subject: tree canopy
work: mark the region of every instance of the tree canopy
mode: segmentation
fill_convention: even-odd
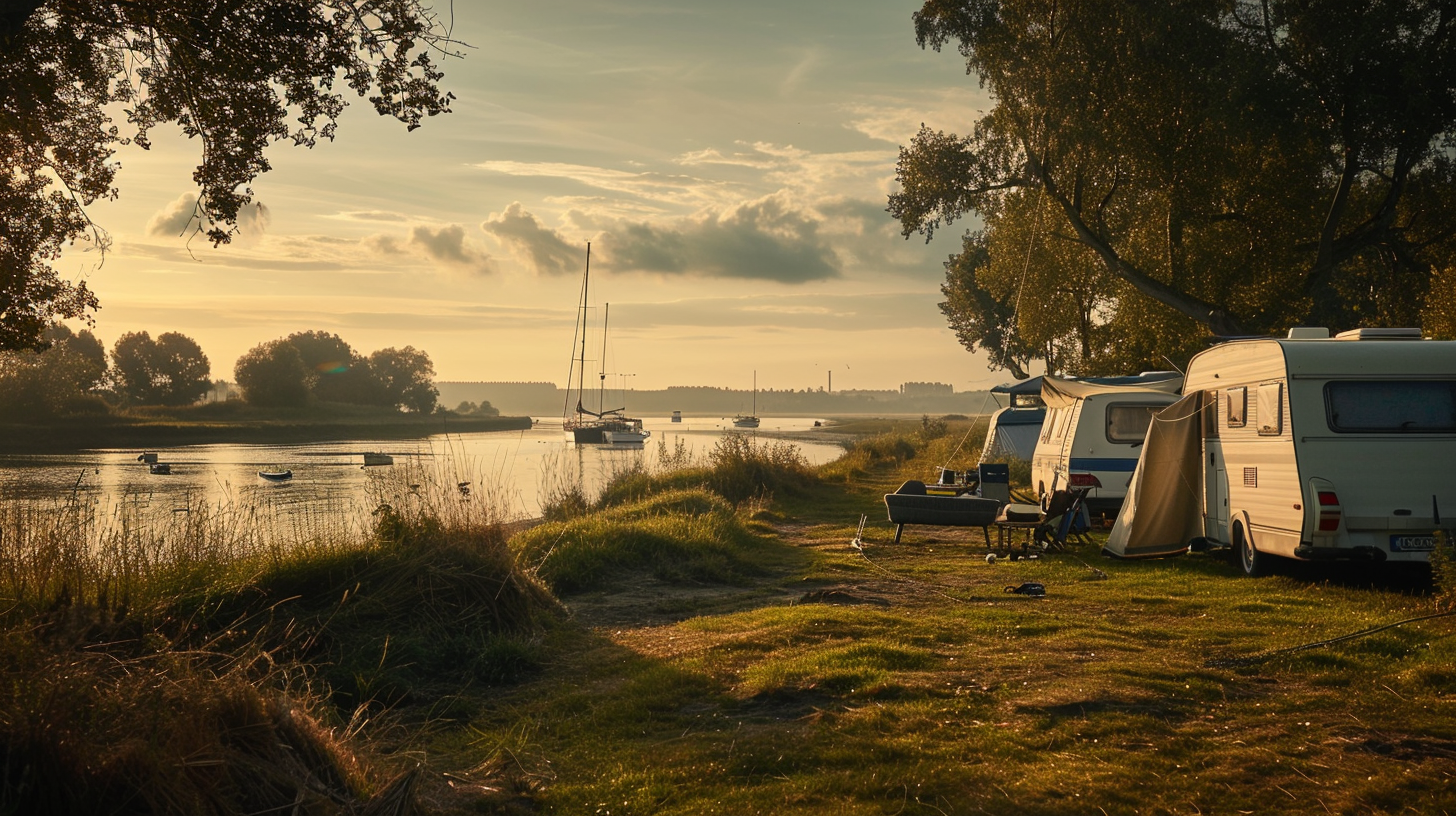
[[[1053,370],[1084,374],[1123,373],[1186,359],[1209,335],[1264,334],[1294,326],[1421,325],[1449,333],[1455,322],[1456,165],[1450,152],[1456,124],[1456,8],[1440,0],[1329,0],[1185,0],[1159,4],[1132,0],[928,0],[914,18],[918,42],[938,50],[953,42],[995,103],[970,135],[923,129],[901,152],[890,210],[908,235],[933,233],[963,216],[980,217],[947,265],[943,310],[964,345],[989,352],[993,364],[1021,376],[1030,360],[1044,359]]]
[[[124,333],[114,344],[112,353],[113,373],[117,390],[122,397],[132,403],[180,406],[191,404],[203,396],[211,386],[209,361],[199,345],[191,338],[176,332],[163,333],[153,340],[147,331]]]
[[[86,216],[87,205],[117,196],[115,149],[128,142],[147,148],[153,127],[175,122],[186,136],[200,140],[202,158],[193,176],[200,189],[193,224],[217,245],[230,240],[241,208],[252,200],[251,181],[269,168],[264,148],[282,139],[307,148],[332,136],[346,101],[334,84],[340,82],[413,130],[424,117],[449,111],[450,94],[441,92],[435,57],[451,49],[448,31],[420,0],[10,0],[0,7],[0,156],[9,172],[0,175],[0,349],[40,347],[43,329],[59,319],[88,317],[99,305],[84,281],[67,281],[53,267],[64,246],[82,239],[104,252],[108,236]],[[130,130],[124,134],[110,117],[123,109]]]

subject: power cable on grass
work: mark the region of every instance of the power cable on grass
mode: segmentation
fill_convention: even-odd
[[[1407,624],[1456,615],[1456,608],[1445,611],[1406,619],[1337,637],[1243,657],[1223,658],[1207,661],[1204,665],[1208,668],[1230,668],[1254,666],[1280,656],[1313,649],[1355,639]]]

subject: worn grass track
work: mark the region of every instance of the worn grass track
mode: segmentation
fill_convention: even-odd
[[[431,753],[467,788],[482,783],[481,809],[530,806],[557,813],[905,814],[1268,813],[1456,813],[1456,618],[1435,619],[1241,668],[1216,668],[1210,662],[1318,640],[1434,611],[1426,576],[1406,573],[1292,568],[1267,579],[1243,579],[1224,560],[1201,554],[1150,562],[1110,562],[1089,548],[1034,561],[986,563],[979,531],[914,528],[895,546],[878,494],[937,463],[925,451],[909,462],[879,461],[754,513],[745,523],[763,539],[754,551],[781,550],[757,574],[729,585],[640,579],[568,599],[576,624],[551,633],[549,666],[532,682],[493,694],[468,724],[436,733]],[[1045,599],[1006,594],[1004,588],[1030,579],[1047,585]],[[849,546],[861,513],[870,516],[863,553]]]

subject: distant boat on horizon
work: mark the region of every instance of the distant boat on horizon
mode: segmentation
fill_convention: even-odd
[[[747,416],[737,416],[731,421],[736,428],[754,429],[758,428],[760,424],[760,420],[756,413],[756,369],[753,375],[753,410],[751,414]]]

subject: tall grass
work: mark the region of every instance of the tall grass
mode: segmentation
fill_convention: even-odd
[[[574,518],[597,510],[629,504],[661,493],[704,487],[736,505],[780,494],[794,494],[814,484],[818,477],[795,444],[778,440],[762,440],[732,432],[719,438],[704,459],[698,459],[680,438],[671,449],[660,439],[656,459],[650,463],[638,458],[619,466],[608,474],[603,487],[591,496],[577,464],[565,455],[548,459],[543,468],[540,486],[543,518],[554,522]]]
[[[0,503],[0,667],[0,813],[176,813],[342,812],[409,805],[411,781],[361,750],[357,731],[388,706],[427,701],[465,685],[510,681],[534,669],[536,634],[550,622],[555,602],[541,585],[517,568],[506,540],[504,503],[488,478],[415,464],[371,474],[367,493],[375,513],[308,511],[279,522],[268,505],[194,504],[168,508],[130,500],[100,502],[76,496],[47,503]]]

